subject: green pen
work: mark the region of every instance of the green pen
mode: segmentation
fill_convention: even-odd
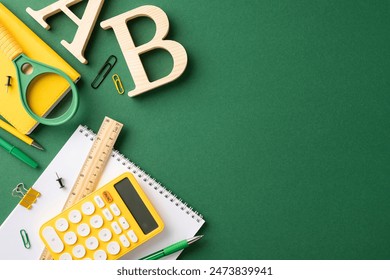
[[[142,260],[157,260],[161,258],[186,248],[191,244],[197,241],[203,237],[203,235],[199,236],[197,236],[184,240],[180,241],[169,246],[161,250],[151,254],[143,258],[140,259]]]
[[[11,144],[4,140],[5,139],[0,138],[0,146],[10,153],[10,154],[14,156],[25,163],[34,168],[37,168],[38,164],[37,162],[36,162],[31,158],[23,152]]]

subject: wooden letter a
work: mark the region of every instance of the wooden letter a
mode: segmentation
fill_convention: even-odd
[[[187,63],[187,55],[183,46],[177,42],[169,40],[164,40],[169,30],[169,23],[168,18],[164,11],[157,7],[148,5],[134,9],[122,14],[101,22],[101,27],[105,30],[109,28],[113,29],[126,61],[128,67],[134,81],[135,89],[128,93],[129,96],[135,96],[165,84],[171,82],[180,76],[185,70]],[[169,52],[173,59],[173,68],[170,74],[151,83],[147,76],[141,60],[140,55],[154,49],[163,49]],[[147,43],[136,47],[128,29],[127,22],[128,21],[141,16],[149,17],[156,23],[156,32],[153,39]]]
[[[84,57],[84,51],[88,43],[91,34],[94,27],[102,6],[103,6],[104,0],[89,0],[82,19],[80,19],[68,8],[70,7],[82,1],[83,0],[58,0],[58,1],[38,11],[32,10],[29,6],[26,10],[34,19],[46,29],[49,30],[50,28],[46,21],[47,18],[62,11],[64,13],[79,27],[71,44],[62,39],[61,44],[82,63],[87,65],[88,61]]]

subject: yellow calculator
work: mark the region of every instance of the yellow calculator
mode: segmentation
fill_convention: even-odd
[[[110,260],[117,259],[139,246],[162,231],[164,227],[163,222],[134,177],[131,173],[125,173],[95,191],[44,224],[40,227],[40,236],[54,259],[67,260],[78,259]]]

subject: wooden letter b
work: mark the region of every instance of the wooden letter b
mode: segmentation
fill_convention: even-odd
[[[147,91],[173,81],[183,73],[187,64],[187,54],[183,46],[176,41],[168,40],[164,40],[169,30],[169,23],[168,18],[164,11],[155,6],[148,5],[139,7],[122,14],[101,22],[101,27],[106,30],[112,28],[125,58],[126,62],[135,84],[135,89],[127,93],[132,97],[143,93]],[[140,55],[154,49],[163,49],[169,52],[173,59],[173,68],[170,74],[153,82],[149,81],[141,60]],[[147,43],[136,47],[127,26],[127,21],[143,16],[149,17],[156,23],[156,32],[153,39]]]

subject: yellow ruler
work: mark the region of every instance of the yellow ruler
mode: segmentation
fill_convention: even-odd
[[[93,144],[77,178],[75,183],[64,206],[63,211],[65,210],[89,194],[96,190],[97,184],[111,154],[115,143],[123,126],[124,125],[110,118],[106,117],[105,118],[94,140]],[[49,251],[45,248],[40,258],[42,260],[48,260],[52,259]]]

